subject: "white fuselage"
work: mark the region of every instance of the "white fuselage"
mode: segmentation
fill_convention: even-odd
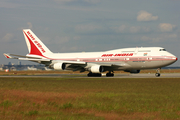
[[[104,64],[108,63],[109,64],[114,64],[122,66],[118,68],[115,70],[134,69],[143,69],[160,68],[169,65],[173,63],[177,60],[176,56],[168,52],[163,48],[159,47],[142,47],[140,48],[131,48],[117,49],[108,51],[100,52],[92,52],[72,53],[60,53],[44,54],[43,58],[50,59],[54,61],[54,62],[58,62],[60,60],[66,61],[70,61],[87,62],[87,67],[92,64]],[[123,65],[124,63],[124,67]]]

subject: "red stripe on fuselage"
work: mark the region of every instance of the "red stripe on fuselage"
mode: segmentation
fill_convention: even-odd
[[[80,58],[76,59],[76,58],[69,59],[63,58],[65,59],[50,59],[53,60],[60,60],[64,61],[62,60],[69,61],[77,61],[78,60],[84,62],[121,62],[136,61],[173,61],[177,59],[164,59],[166,58],[153,57],[151,56],[152,59],[149,59],[141,57],[132,57],[132,59],[127,60],[129,59],[125,59],[130,57],[115,58],[114,57],[106,59],[104,58]],[[140,59],[133,60],[133,58],[138,58]],[[48,57],[47,59],[49,59]]]
[[[41,57],[43,57],[47,59],[54,60],[71,61],[75,61],[79,60],[77,61],[88,62],[111,62],[109,61],[113,62],[117,62],[119,61],[123,62],[134,61],[166,61],[177,60],[175,59],[171,59],[173,58],[175,57],[169,56],[164,57],[160,56],[153,56],[147,57],[149,56],[143,57],[137,57],[139,56],[131,57],[110,57],[106,58],[102,57],[92,58],[77,58],[79,59],[75,58],[58,58],[60,59],[56,58],[51,58],[41,55]],[[150,58],[152,59],[149,59]]]

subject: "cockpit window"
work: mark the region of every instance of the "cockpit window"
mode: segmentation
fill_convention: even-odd
[[[161,49],[158,51],[166,51],[166,49]]]

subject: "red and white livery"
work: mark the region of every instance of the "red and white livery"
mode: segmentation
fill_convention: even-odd
[[[88,77],[89,76],[101,76],[102,71],[103,72],[107,72],[105,76],[114,76],[114,71],[124,71],[132,73],[138,73],[143,69],[151,69],[164,67],[169,65],[177,61],[177,57],[170,53],[165,50],[164,48],[160,47],[142,47],[128,48],[118,49],[100,52],[67,53],[54,53],[50,51],[34,33],[29,29],[24,29],[23,32],[25,39],[29,52],[30,53],[25,56],[18,55],[12,54],[8,54],[4,53],[4,56],[7,58],[23,60],[27,60],[40,63],[40,64],[44,64],[50,68],[52,68],[56,70],[70,70],[83,72],[85,71],[89,71]],[[160,76],[160,72],[156,72],[156,76]]]

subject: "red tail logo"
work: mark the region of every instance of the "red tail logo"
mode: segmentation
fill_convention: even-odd
[[[29,31],[27,33],[31,38],[32,40],[36,40],[35,39]]]
[[[32,34],[28,31],[27,33],[34,42],[43,53],[45,53],[46,52],[40,43],[36,40],[35,39]]]

